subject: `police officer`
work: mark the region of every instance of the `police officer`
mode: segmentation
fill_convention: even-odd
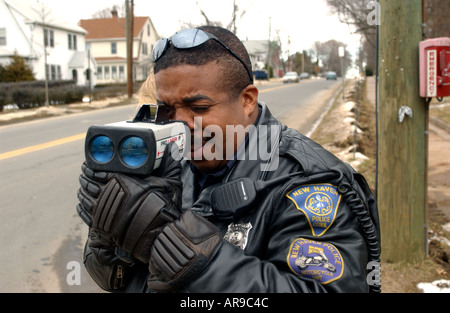
[[[236,36],[223,28],[205,26],[195,29],[186,29],[156,43],[153,55],[157,103],[172,119],[185,121],[191,133],[191,150],[180,163],[168,149],[158,172],[148,177],[133,176],[117,173],[96,172],[83,165],[80,181],[78,213],[89,221],[89,235],[84,252],[86,269],[99,286],[107,291],[164,292],[358,292],[379,291],[379,284],[367,284],[369,262],[378,262],[380,253],[378,217],[376,203],[363,177],[312,140],[285,126],[272,116],[266,105],[258,101],[258,89],[254,86],[250,60],[247,51]]]

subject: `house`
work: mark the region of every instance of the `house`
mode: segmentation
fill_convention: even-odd
[[[87,31],[86,40],[88,50],[90,50],[97,63],[96,74],[97,84],[101,84],[120,83],[127,82],[127,35],[126,18],[119,17],[117,10],[112,10],[112,17],[96,19],[84,19],[79,22],[80,27]],[[148,17],[139,17],[135,16],[133,28],[133,81],[144,81],[150,73],[151,65],[151,53],[154,45],[159,38],[159,36],[150,18]]]
[[[90,58],[85,41],[86,31],[77,25],[66,21],[42,3],[36,2],[27,2],[19,0],[0,0],[0,64],[8,64],[12,55],[17,54],[26,59],[33,69],[34,76],[38,80],[45,80],[47,71],[49,80],[73,80],[79,85],[88,85],[87,75],[88,69],[96,69],[96,64],[94,58]],[[91,86],[95,85],[95,77],[92,77]]]
[[[261,70],[265,68],[268,61],[269,49],[268,40],[246,40],[242,42],[247,50],[249,54],[252,64],[253,70]],[[283,76],[283,66],[280,60],[281,49],[276,41],[271,41],[271,45],[270,56],[271,63],[270,64],[273,70],[275,77]]]

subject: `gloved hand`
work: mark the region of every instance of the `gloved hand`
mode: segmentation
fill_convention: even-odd
[[[108,266],[112,264],[118,264],[130,266],[137,261],[133,257],[124,251],[123,251],[112,242],[107,240],[103,238],[92,229],[89,229],[88,239],[86,243],[89,248],[91,252],[94,256],[98,263],[104,266]]]
[[[191,210],[187,210],[182,214],[181,218],[167,225],[157,237],[151,250],[149,266],[150,277],[147,282],[149,288],[158,291],[170,291],[179,288],[183,286],[205,269],[221,245],[222,241],[218,228],[204,218],[195,214]]]
[[[77,211],[81,218],[97,233],[106,240],[114,242],[120,248],[144,263],[148,263],[150,249],[157,235],[166,224],[181,216],[181,202],[182,182],[180,181],[181,167],[180,163],[172,158],[172,148],[175,144],[167,145],[158,173],[154,173],[150,176],[144,178],[118,173],[95,172],[83,164],[80,179],[81,187],[78,191],[78,197],[80,202],[77,207]]]

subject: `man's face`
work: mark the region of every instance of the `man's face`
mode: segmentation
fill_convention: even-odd
[[[192,164],[203,172],[212,172],[223,168],[230,158],[230,150],[234,153],[242,142],[241,136],[227,136],[227,125],[241,125],[245,127],[255,122],[257,115],[257,89],[252,85],[245,88],[238,97],[230,97],[226,91],[221,88],[223,84],[220,80],[221,72],[217,64],[210,63],[202,66],[180,65],[159,71],[155,76],[155,81],[157,93],[157,101],[159,105],[164,105],[170,110],[169,119],[186,121],[191,133],[191,150],[189,156]]]

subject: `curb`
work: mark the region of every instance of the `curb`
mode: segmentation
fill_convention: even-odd
[[[326,106],[324,111],[319,118],[313,125],[309,132],[304,135],[307,137],[311,137],[314,133],[318,127],[321,123],[326,114],[327,114],[333,105],[336,99],[340,93],[343,89],[342,84],[341,83],[337,88],[332,96],[329,100]]]

